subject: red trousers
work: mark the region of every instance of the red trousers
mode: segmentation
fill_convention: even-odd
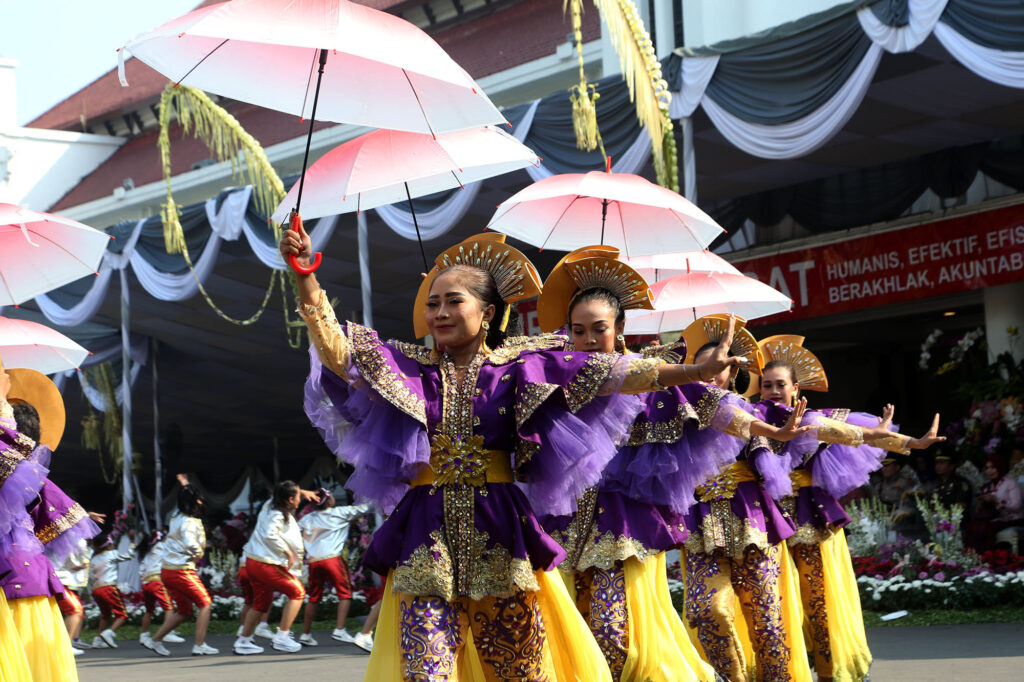
[[[269,611],[275,591],[285,595],[289,600],[302,600],[306,593],[300,581],[292,575],[285,567],[258,561],[251,558],[247,558],[246,568],[254,595],[252,608],[260,612]]]
[[[181,616],[188,617],[193,614],[193,605],[203,608],[211,603],[211,599],[207,590],[194,569],[165,569],[161,570],[161,576],[164,586],[174,601],[175,609]]]
[[[334,557],[314,562],[309,565],[309,603],[319,603],[323,595],[325,585],[330,584],[334,586],[339,600],[348,599],[352,597],[349,578],[347,568],[343,560],[339,557]]]
[[[103,618],[108,619],[112,616],[115,618],[128,618],[123,598],[117,586],[113,585],[108,586],[100,587],[93,589],[92,594],[93,598],[100,609]]]

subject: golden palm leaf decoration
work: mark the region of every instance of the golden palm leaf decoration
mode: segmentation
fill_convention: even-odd
[[[596,101],[600,96],[595,86],[588,84],[585,73],[582,46],[582,24],[583,0],[563,0],[563,13],[569,11],[571,17],[573,33],[579,66],[579,83],[570,89],[570,100],[573,106],[573,121],[578,150],[592,151],[600,146],[602,155],[605,156],[596,118]]]
[[[185,244],[177,207],[172,197],[170,147],[170,127],[172,113],[176,113],[184,134],[191,133],[202,141],[218,161],[231,161],[234,175],[252,186],[256,207],[263,215],[271,215],[285,195],[284,185],[267,158],[262,146],[242,126],[232,115],[212,101],[204,92],[187,86],[167,85],[160,98],[160,129],[158,144],[167,192],[167,200],[162,211],[166,249],[168,253],[183,253]]]
[[[667,82],[662,78],[661,65],[655,54],[653,43],[633,0],[594,0],[607,27],[609,36],[619,57],[624,77],[629,88],[631,99],[635,104],[639,121],[649,134],[659,184],[674,191],[679,192],[676,152],[672,123],[668,113],[670,98]]]

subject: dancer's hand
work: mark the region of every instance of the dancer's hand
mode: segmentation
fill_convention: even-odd
[[[699,374],[705,381],[709,381],[725,369],[735,367],[747,367],[751,360],[742,356],[729,357],[729,350],[734,340],[736,319],[734,315],[729,316],[727,331],[717,346],[708,358],[697,364]]]
[[[801,426],[801,421],[806,410],[807,402],[806,398],[800,398],[797,402],[794,408],[786,422],[779,430],[773,439],[783,442],[788,442],[811,429],[811,426]]]
[[[946,436],[938,436],[937,433],[939,427],[940,415],[936,412],[931,427],[921,438],[911,438],[908,444],[909,449],[926,449],[932,445],[946,441]]]
[[[183,487],[189,486],[189,481],[186,473],[180,473],[176,475],[177,482]]]
[[[285,258],[290,255],[295,255],[300,265],[305,266],[309,266],[312,255],[312,248],[310,238],[304,229],[298,231],[291,229],[284,229],[279,246],[281,254]]]
[[[879,423],[879,427],[887,431],[890,429],[894,415],[894,406],[891,404],[887,404],[884,408]]]
[[[96,523],[101,525],[105,523],[106,519],[106,515],[101,513],[93,512],[87,512],[87,516]]]

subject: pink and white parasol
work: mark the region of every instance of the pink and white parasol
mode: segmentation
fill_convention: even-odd
[[[499,205],[487,227],[543,249],[570,251],[588,244],[599,244],[617,247],[625,258],[703,249],[723,230],[711,217],[682,196],[636,175],[595,171],[584,174],[559,174],[533,183]]]
[[[731,313],[748,320],[791,310],[792,300],[768,285],[741,274],[696,272],[688,274],[683,274],[659,281],[651,285],[655,309],[651,311],[627,311],[626,334],[656,334],[683,329],[700,317],[716,313]]]
[[[119,74],[123,85],[127,85],[122,64],[129,53],[174,81],[230,98],[289,113],[306,119],[312,118],[318,63],[325,59],[316,115],[317,119],[433,134],[504,122],[504,117],[471,78],[430,36],[413,24],[397,16],[346,0],[234,0],[197,9],[128,41],[119,52]]]
[[[376,130],[360,136],[333,149],[309,167],[306,173],[303,214],[306,219],[367,209],[440,192],[539,163],[537,155],[513,137],[496,128],[488,126],[434,136],[390,130]],[[273,215],[274,220],[283,221],[294,204],[298,188],[294,185]]]
[[[44,325],[31,321],[4,317],[0,317],[0,357],[6,369],[23,368],[32,369],[47,374],[78,368],[90,352],[68,337]]]
[[[695,251],[634,257],[622,259],[649,282],[655,282],[681,274],[702,272],[707,273],[720,273],[743,274],[724,259],[708,250]]]
[[[83,277],[95,275],[110,239],[110,235],[61,216],[38,212],[10,204],[0,203],[0,306],[16,305]]]

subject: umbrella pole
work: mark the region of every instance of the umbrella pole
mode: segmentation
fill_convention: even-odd
[[[430,271],[430,267],[428,264],[423,243],[418,224],[409,188],[407,181],[402,185],[404,185],[406,192],[411,215],[413,220],[422,257],[425,269],[424,274]]]
[[[322,79],[329,51],[321,48],[319,55],[319,63],[316,83],[303,161],[295,207],[291,215],[291,228],[301,234],[303,230],[299,212],[304,184],[304,176],[307,169],[312,137],[314,130],[318,100]],[[289,264],[295,272],[302,274],[311,274],[317,270],[322,260],[322,254],[318,252],[313,255],[313,262],[308,266],[303,266],[299,264],[294,254],[288,256]]]
[[[600,244],[603,246],[605,230],[606,219],[608,203],[608,199],[602,199],[601,234]]]

